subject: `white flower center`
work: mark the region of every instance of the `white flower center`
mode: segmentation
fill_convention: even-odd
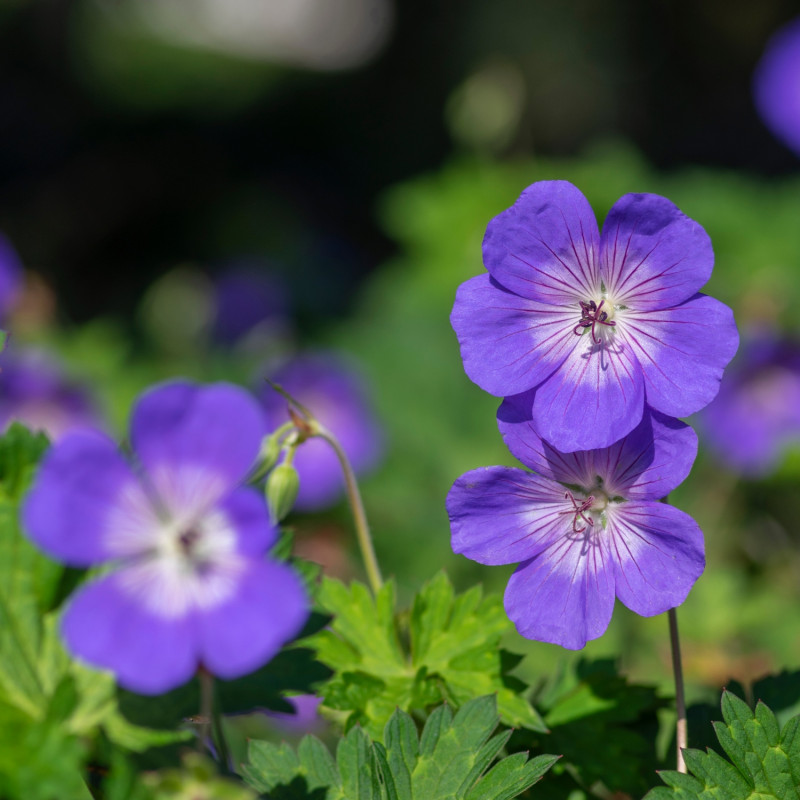
[[[121,585],[150,611],[163,617],[173,618],[183,616],[195,609],[208,609],[225,602],[234,592],[238,578],[244,567],[244,560],[236,549],[236,533],[228,516],[218,509],[212,509],[196,520],[172,519],[158,522],[156,530],[150,530],[152,547],[121,567],[117,575]]]

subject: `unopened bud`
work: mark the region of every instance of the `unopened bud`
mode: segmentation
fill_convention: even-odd
[[[289,512],[293,506],[299,490],[299,476],[293,465],[284,462],[275,467],[269,475],[266,482],[266,496],[270,511],[271,519],[274,525],[281,521]]]
[[[264,439],[261,447],[259,469],[262,475],[272,468],[277,462],[281,451],[283,435],[284,437],[286,432],[280,429]]]

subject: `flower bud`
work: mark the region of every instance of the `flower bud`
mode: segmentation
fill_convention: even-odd
[[[275,525],[286,516],[293,506],[299,490],[299,476],[293,465],[284,462],[273,469],[266,481],[266,496],[270,511],[271,520]]]
[[[263,440],[260,453],[260,460],[258,466],[260,473],[262,476],[276,464],[280,455],[282,445],[282,441],[285,431],[280,428]]]

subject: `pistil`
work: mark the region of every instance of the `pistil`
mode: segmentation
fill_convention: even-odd
[[[565,492],[565,499],[570,499],[573,504],[573,509],[561,513],[566,513],[573,514],[572,530],[576,533],[581,533],[594,524],[593,519],[586,516],[585,512],[593,507],[595,502],[595,497],[590,495],[580,502],[574,497],[570,491]],[[582,527],[578,527],[579,523],[579,519],[585,523]]]
[[[585,329],[591,327],[591,332],[592,340],[597,344],[601,344],[602,340],[596,332],[596,325],[600,324],[611,328],[617,324],[612,318],[614,312],[613,305],[609,304],[606,310],[602,310],[606,302],[603,298],[598,304],[593,301],[585,302],[580,300],[581,312],[581,318],[573,330],[574,334],[581,335]]]

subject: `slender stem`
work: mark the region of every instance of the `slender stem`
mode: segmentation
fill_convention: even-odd
[[[224,731],[222,714],[220,712],[218,703],[214,703],[212,710],[212,721],[215,745],[216,745],[219,763],[223,766],[225,770],[229,770],[231,767],[230,755]]]
[[[677,772],[687,773],[687,768],[684,760],[683,751],[688,745],[688,731],[685,700],[682,666],[676,609],[669,609],[668,613],[673,670],[675,678],[675,690],[677,719],[676,732]]]
[[[201,698],[199,720],[200,720],[199,731],[199,749],[202,750],[208,747],[211,721],[213,709],[213,675],[201,666],[198,671],[198,677],[200,685],[200,694]]]
[[[366,573],[373,592],[376,595],[383,585],[383,581],[373,546],[368,523],[355,475],[348,459],[343,449],[334,435],[321,426],[313,433],[328,442],[334,450],[339,460],[344,475],[348,500],[352,510],[357,537]]]
[[[201,665],[198,671],[201,695],[200,726],[199,732],[200,740],[200,749],[207,748],[225,768],[229,769],[229,753],[222,725],[222,719],[218,705],[215,701],[215,694],[214,675]],[[213,739],[210,737],[213,730]]]

